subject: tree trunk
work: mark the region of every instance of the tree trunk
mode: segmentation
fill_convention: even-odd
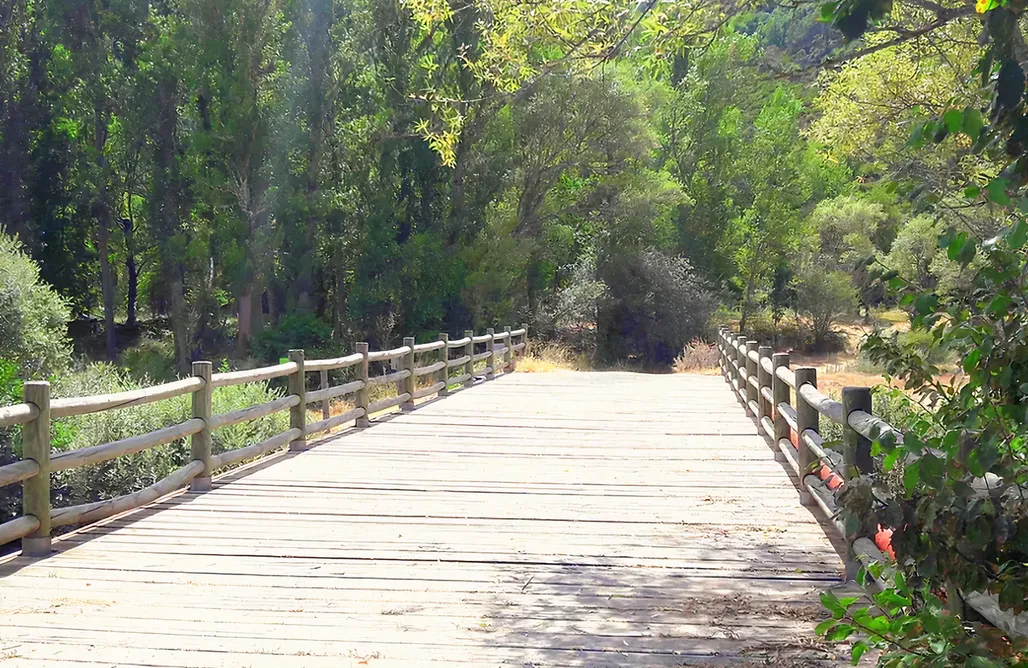
[[[185,375],[190,372],[191,359],[189,326],[183,284],[182,280],[177,276],[171,281],[172,324],[175,352],[176,366],[179,373]]]
[[[240,358],[245,357],[249,349],[249,345],[251,337],[252,313],[252,303],[253,299],[252,286],[247,284],[246,291],[237,298],[237,316],[238,320],[237,333],[237,353]]]
[[[138,270],[136,260],[134,238],[134,226],[131,215],[131,205],[129,211],[129,217],[122,220],[124,232],[126,253],[127,291],[127,307],[126,326],[132,327],[137,324]]]
[[[97,216],[98,222],[98,252],[100,257],[101,275],[101,284],[104,318],[105,346],[107,358],[113,361],[117,358],[117,350],[115,324],[115,297],[116,283],[109,256],[110,220],[110,210],[103,201],[98,206]]]
[[[96,163],[99,173],[98,193],[94,205],[94,211],[97,221],[97,245],[101,270],[101,286],[104,317],[105,348],[108,359],[114,361],[117,357],[117,349],[115,323],[116,280],[110,263],[110,241],[111,207],[108,201],[108,164],[104,151],[106,143],[108,118],[102,107],[103,102],[98,102],[94,112],[94,149],[96,153]]]
[[[752,296],[754,290],[756,278],[756,271],[752,269],[748,278],[746,290],[745,290],[741,309],[740,324],[739,328],[741,332],[745,332],[747,322],[749,314],[751,308]]]

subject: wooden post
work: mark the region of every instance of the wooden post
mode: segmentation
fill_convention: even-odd
[[[744,343],[746,339],[745,335],[741,334],[737,334],[734,338],[733,354],[735,358],[736,367],[735,372],[735,382],[737,389],[745,393],[744,382],[742,378],[742,371],[746,368],[745,361],[745,347]]]
[[[495,378],[495,363],[494,336],[494,328],[487,328],[486,335],[489,337],[486,343],[489,354],[485,361],[487,366],[486,380],[491,380]]]
[[[469,388],[473,386],[474,364],[473,360],[474,352],[474,344],[472,339],[474,335],[473,330],[465,330],[464,336],[469,340],[464,349],[464,355],[469,358],[465,365],[465,369],[464,373],[468,376],[468,379],[464,381],[464,387]]]
[[[755,340],[748,340],[746,343],[746,354],[745,359],[747,371],[747,382],[746,387],[747,407],[751,401],[756,402],[759,398],[759,393],[758,389],[753,383],[749,382],[749,378],[753,378],[755,383],[757,380],[757,375],[758,363],[752,359],[749,354],[751,351],[756,353],[760,344]],[[756,415],[754,417],[760,417]]]
[[[365,409],[365,415],[357,418],[355,422],[355,427],[360,428],[366,428],[370,426],[369,416],[367,414],[367,409],[369,405],[369,394],[367,384],[369,377],[369,344],[366,342],[358,342],[355,346],[356,352],[362,355],[363,359],[357,367],[357,379],[364,381],[364,386],[356,392],[356,406]]]
[[[871,441],[852,428],[849,423],[849,415],[856,410],[872,414],[872,400],[870,388],[864,387],[844,387],[841,393],[844,422],[842,426],[843,458],[842,475],[846,481],[859,477],[863,473],[873,472],[873,462],[871,456]],[[855,533],[846,536],[847,549],[846,570],[846,580],[855,580],[860,564],[852,550],[853,541],[860,536],[860,529]],[[952,604],[951,611],[959,613],[960,607]],[[954,595],[952,598],[959,602],[959,596]]]
[[[762,388],[771,388],[771,374],[767,372],[762,363],[764,359],[770,360],[773,352],[771,346],[761,346],[757,349],[760,360],[757,365],[758,391],[758,398],[757,398],[759,413],[758,420],[772,415],[771,407],[763,395]]]
[[[211,475],[212,437],[209,425],[212,414],[212,403],[213,389],[211,381],[212,371],[212,363],[208,361],[194,361],[192,365],[192,376],[204,379],[204,385],[192,393],[192,416],[203,420],[205,424],[204,428],[191,436],[191,459],[202,462],[204,467],[200,473],[190,481],[190,491],[197,492],[205,492],[211,490]]]
[[[22,442],[23,458],[34,460],[38,465],[40,470],[36,475],[23,482],[23,516],[35,516],[39,523],[39,528],[32,534],[22,539],[22,552],[25,556],[38,557],[47,556],[51,551],[50,460],[51,451],[50,430],[50,384],[44,381],[30,381],[23,384],[23,398],[25,402],[36,406],[40,414],[33,420],[23,425],[22,432]]]
[[[513,329],[509,326],[505,326],[504,329],[507,335],[505,340],[506,342],[506,348],[503,356],[504,364],[504,373],[509,372],[513,365],[512,360],[512,353],[511,349],[512,345],[512,338],[510,333]]]
[[[306,449],[306,403],[305,399],[306,381],[304,359],[304,351],[301,349],[288,351],[288,359],[298,364],[298,369],[288,377],[288,389],[289,395],[299,395],[299,404],[290,408],[290,429],[300,429],[300,436],[289,444],[289,451],[301,451]]]
[[[528,351],[528,333],[529,329],[527,323],[523,323],[521,326],[524,332],[521,339],[522,343],[524,343],[524,346],[522,350],[522,356],[527,355]]]
[[[446,396],[450,394],[449,389],[449,370],[447,365],[449,358],[449,333],[443,333],[439,335],[439,339],[445,343],[441,350],[440,361],[444,361],[444,366],[439,375],[439,382],[445,383],[439,392],[439,396]]]
[[[775,372],[772,376],[772,390],[773,400],[772,413],[774,424],[775,442],[776,448],[782,439],[789,440],[789,426],[784,415],[778,408],[782,404],[791,405],[791,389],[786,382],[780,379],[776,373],[779,368],[789,369],[790,360],[788,353],[774,353],[772,357],[772,364]]]
[[[725,326],[719,326],[717,334],[717,345],[719,357],[718,361],[721,373],[724,378],[728,379],[725,358]]]
[[[321,370],[319,376],[319,389],[322,390],[328,389],[329,385],[329,374],[328,370]],[[322,419],[330,419],[330,406],[331,400],[327,398],[322,401]]]
[[[813,502],[802,481],[803,477],[812,471],[815,461],[815,456],[806,445],[802,437],[803,432],[807,430],[819,433],[819,414],[815,407],[811,406],[800,394],[799,389],[806,384],[810,384],[817,388],[817,373],[815,367],[798,367],[794,372],[796,395],[796,401],[795,405],[797,428],[798,462],[800,473],[801,503],[810,506]]]
[[[873,469],[873,463],[871,455],[871,440],[863,436],[850,426],[848,422],[849,415],[857,410],[872,414],[872,400],[870,387],[843,387],[842,392],[843,415],[847,422],[843,426],[843,467],[844,475],[847,480],[857,477],[862,473],[871,473]]]
[[[415,357],[414,349],[415,337],[405,337],[403,340],[403,346],[409,347],[410,351],[403,356],[401,368],[410,371],[409,375],[402,381],[402,392],[411,395],[411,398],[401,404],[400,407],[402,411],[410,411],[414,409],[413,396],[415,389],[415,379],[414,375]]]

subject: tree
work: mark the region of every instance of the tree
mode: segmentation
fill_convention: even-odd
[[[810,328],[813,347],[817,350],[822,350],[842,317],[852,314],[855,310],[857,295],[848,273],[829,269],[815,262],[807,260],[802,266],[796,277],[796,306],[798,314],[804,317]]]

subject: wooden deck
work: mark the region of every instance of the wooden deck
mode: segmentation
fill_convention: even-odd
[[[800,506],[794,485],[719,376],[556,373],[509,375],[374,424],[370,429],[334,437],[305,453],[283,455],[221,479],[208,494],[181,494],[54,542],[58,553],[44,560],[13,559],[0,566],[0,666],[138,666],[159,667],[540,666],[820,665],[834,659],[813,642],[811,628],[822,615],[816,593],[840,580],[842,561],[811,512]]]

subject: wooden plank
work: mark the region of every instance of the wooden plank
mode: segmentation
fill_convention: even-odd
[[[316,445],[216,479],[210,492],[180,494],[54,541],[56,553],[44,560],[13,558],[0,563],[0,662],[5,666],[121,665],[172,666],[515,666],[846,665],[813,638],[812,629],[822,616],[817,593],[839,584],[843,566],[836,547],[811,512],[799,505],[797,489],[718,376],[558,373],[506,376]]]

